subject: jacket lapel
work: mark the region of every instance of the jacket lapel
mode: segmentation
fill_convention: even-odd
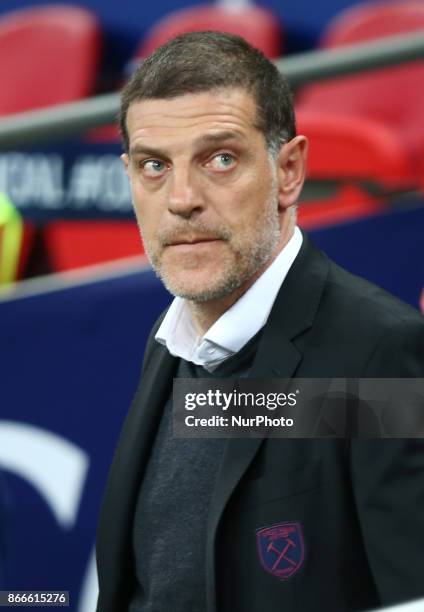
[[[133,518],[141,481],[162,412],[163,406],[172,388],[172,382],[177,360],[171,356],[165,348],[155,343],[152,354],[142,378],[122,431],[110,472],[99,522],[98,537],[98,558],[102,560],[103,568],[99,574],[105,580],[100,589],[103,600],[99,601],[98,610],[118,610],[132,588],[128,580],[134,576],[134,570],[131,566],[133,556],[131,548]]]
[[[329,264],[327,257],[313,245],[304,234],[301,250],[290,270],[278,294],[264,330],[249,378],[293,378],[302,357],[293,340],[313,325],[328,273]],[[216,611],[215,556],[215,542],[218,526],[225,507],[232,493],[263,443],[265,438],[232,438],[227,441],[210,508],[207,538],[207,584],[208,612]]]

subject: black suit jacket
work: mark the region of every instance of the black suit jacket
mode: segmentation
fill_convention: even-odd
[[[207,533],[207,612],[333,612],[364,610],[424,595],[424,443],[418,439],[381,440],[267,439],[229,439],[212,498]],[[254,378],[365,377],[424,377],[424,323],[419,313],[378,288],[338,267],[304,237],[302,248],[280,290],[263,333],[250,377]],[[97,554],[100,591],[97,612],[123,612],[127,607],[134,581],[134,558],[131,539],[135,504],[164,402],[170,390],[177,360],[153,339],[159,322],[152,331],[146,350],[141,381],[121,435],[105,494],[98,530]],[[258,529],[285,523],[300,525],[305,557],[300,568],[287,580],[281,580],[261,565],[257,539]]]

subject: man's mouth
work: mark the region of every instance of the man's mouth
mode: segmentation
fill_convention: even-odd
[[[174,240],[171,242],[166,243],[166,246],[177,246],[186,245],[190,246],[195,245],[220,241],[222,239],[213,236],[209,237],[201,236],[203,237],[182,238]]]

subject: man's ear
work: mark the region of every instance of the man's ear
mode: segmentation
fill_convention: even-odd
[[[299,135],[282,145],[278,157],[279,206],[280,210],[289,208],[297,203],[305,180],[308,146],[308,141],[305,136]]]
[[[120,156],[122,161],[123,162],[126,174],[129,176],[129,155],[126,153],[124,153]]]

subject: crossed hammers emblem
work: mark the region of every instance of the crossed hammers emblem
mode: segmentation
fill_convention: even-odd
[[[272,541],[268,544],[267,552],[274,551],[278,556],[272,567],[273,572],[278,566],[280,562],[284,559],[293,566],[296,566],[296,564],[291,558],[286,555],[287,551],[292,547],[296,547],[295,543],[289,538],[286,538],[286,544],[282,551],[275,547]]]

